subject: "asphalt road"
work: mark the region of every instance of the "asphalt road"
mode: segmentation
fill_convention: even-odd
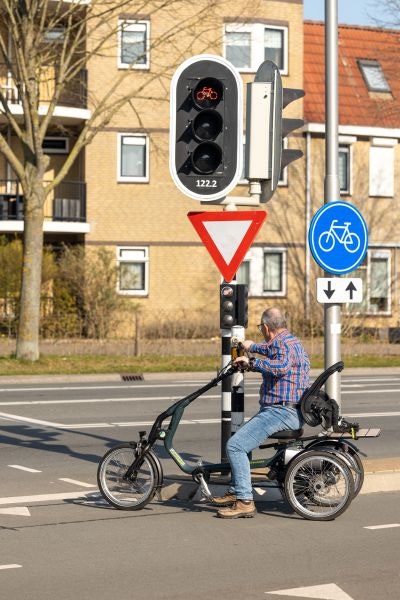
[[[359,496],[345,513],[335,521],[327,523],[307,522],[292,514],[279,496],[258,505],[258,518],[227,522],[215,518],[215,509],[206,505],[171,500],[161,503],[155,502],[139,512],[122,512],[109,508],[96,493],[96,472],[99,456],[118,442],[137,437],[139,429],[148,429],[155,416],[173,401],[206,382],[202,374],[185,381],[171,377],[141,382],[58,382],[39,384],[0,384],[0,463],[1,475],[0,510],[1,538],[0,563],[0,597],[18,600],[108,599],[117,596],[122,600],[147,599],[213,598],[235,600],[274,597],[273,591],[296,589],[296,598],[316,597],[337,600],[398,599],[400,592],[398,581],[398,560],[400,527],[399,492]],[[342,412],[359,420],[361,426],[382,427],[380,438],[357,441],[358,446],[372,458],[400,456],[400,374],[343,376]],[[215,388],[191,405],[178,432],[175,445],[188,459],[196,461],[199,456],[218,461],[220,449],[220,388]],[[257,406],[257,380],[251,377],[246,386],[246,416],[250,416]],[[176,470],[174,463],[163,461],[166,473],[173,474]],[[297,587],[314,588],[299,595]],[[279,592],[279,597],[291,597],[294,593]]]

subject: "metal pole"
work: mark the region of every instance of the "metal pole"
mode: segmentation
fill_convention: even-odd
[[[325,156],[326,161],[325,168],[325,180],[324,184],[325,194],[325,204],[339,199],[338,150],[338,117],[339,113],[338,104],[338,0],[325,0],[325,63],[326,67],[325,84],[326,137]],[[324,304],[325,346],[325,369],[331,365],[341,360],[341,304]],[[341,407],[341,382],[340,373],[337,372],[327,380],[326,389],[329,396],[334,398]],[[328,272],[324,276],[333,277]]]

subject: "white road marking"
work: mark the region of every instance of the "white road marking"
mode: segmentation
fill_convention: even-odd
[[[0,514],[8,515],[21,516],[31,516],[31,514],[28,508],[24,506],[20,506],[22,507],[1,508],[0,509]]]
[[[97,398],[83,399],[43,400],[36,400],[12,401],[0,402],[0,406],[23,406],[67,404],[91,404],[129,402],[164,401],[174,402],[180,399],[180,396],[158,396],[154,397],[143,397],[131,398],[127,397],[113,398],[103,398],[99,399]],[[204,399],[215,399],[220,398],[220,395],[206,395]],[[258,397],[258,394],[248,394],[247,397]]]
[[[267,592],[264,594],[271,594],[293,596],[323,600],[354,600],[338,586],[333,583],[307,587],[303,587]]]
[[[193,382],[180,382],[178,383],[152,384],[153,383],[127,385],[127,384],[96,386],[60,386],[38,387],[3,388],[0,388],[0,392],[16,392],[39,391],[84,390],[94,390],[117,389],[128,389],[133,388],[137,389],[142,388],[159,388],[180,387],[184,387]],[[205,380],[193,383],[199,384],[208,382]]]
[[[93,491],[67,492],[47,494],[43,494],[27,496],[7,497],[0,498],[0,506],[8,505],[13,504],[26,504],[36,502],[44,502],[62,500],[67,500],[71,499],[82,498],[93,495],[95,493],[99,493],[94,490]]]
[[[391,528],[395,528],[400,527],[400,525],[399,523],[396,523],[392,524],[386,524],[373,526],[369,526],[363,527],[366,529],[375,530]]]
[[[0,565],[0,570],[11,569],[17,568],[21,568],[22,566],[23,565],[15,564],[6,564],[4,565]]]
[[[101,423],[79,424],[65,424],[30,418],[12,414],[8,413],[0,413],[0,418],[8,420],[12,420],[35,424],[58,429],[74,429],[79,428],[110,427],[111,425],[107,423]]]
[[[42,471],[35,469],[27,467],[20,465],[8,465],[8,467],[24,471],[32,473],[41,473]]]
[[[84,482],[81,481],[68,478],[59,478],[59,480],[64,482],[69,483],[83,487],[89,488],[93,488],[97,486],[96,485]]]

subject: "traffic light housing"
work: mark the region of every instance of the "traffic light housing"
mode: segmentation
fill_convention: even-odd
[[[281,76],[277,65],[271,61],[264,61],[258,69],[254,82],[247,84],[246,152],[245,175],[248,179],[260,180],[262,190],[261,201],[266,202],[271,198],[278,184],[280,178],[281,170],[297,159],[303,157],[303,151],[296,149],[289,149],[283,148],[283,140],[293,130],[303,126],[303,119],[282,118],[282,111],[290,103],[304,96],[304,89],[283,88]]]
[[[248,286],[244,284],[229,284],[225,283],[220,285],[220,329],[229,329],[235,325],[240,325],[244,327],[248,327]]]
[[[243,119],[242,114],[243,94],[241,77],[231,63],[222,57],[210,55],[198,55],[187,60],[176,70],[171,83],[170,130],[170,172],[176,186],[186,195],[194,199],[205,201],[217,200],[223,198],[234,188],[242,174]]]

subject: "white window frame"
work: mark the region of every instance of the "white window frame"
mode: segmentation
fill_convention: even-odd
[[[130,182],[135,183],[140,182],[145,183],[149,182],[149,137],[145,134],[119,133],[117,137],[117,182]],[[121,174],[122,162],[122,143],[124,138],[131,138],[131,145],[145,145],[145,172],[143,176],[124,176]]]
[[[124,19],[119,20],[118,35],[118,68],[123,69],[135,69],[146,70],[150,69],[150,21]],[[146,42],[146,61],[142,64],[122,62],[122,36],[123,30],[134,31],[144,31]]]
[[[349,145],[339,144],[339,155],[341,152],[347,154],[347,180],[348,185],[346,189],[342,189],[340,186],[340,178],[339,181],[339,191],[341,195],[351,195],[352,189],[352,147]]]
[[[43,146],[42,144],[43,152],[46,154],[68,154],[69,152],[69,139],[68,137],[46,136],[43,141]],[[46,140],[52,140],[63,141],[65,147],[61,148],[46,148]]]
[[[382,197],[393,198],[395,191],[394,181],[395,173],[395,154],[394,147],[397,143],[397,140],[387,139],[372,138],[369,150],[369,197]]]
[[[242,67],[237,68],[239,72],[246,73],[256,72],[261,63],[265,61],[264,54],[264,33],[265,29],[278,30],[283,32],[283,66],[280,72],[283,75],[288,75],[288,27],[284,26],[262,23],[231,23],[224,26],[223,39],[223,49],[224,57],[226,57],[227,42],[226,33],[250,33],[250,67],[246,68]]]
[[[366,273],[366,289],[363,289],[363,297],[367,299],[367,305],[364,310],[362,307],[360,311],[357,304],[346,304],[346,312],[350,314],[358,314],[368,316],[387,316],[391,315],[392,297],[391,285],[392,271],[392,254],[390,250],[381,249],[375,248],[377,249],[369,249],[367,253],[367,264],[359,267],[365,269]],[[388,310],[376,311],[372,310],[370,301],[371,297],[371,266],[373,258],[383,258],[387,260],[387,287],[388,293],[387,300]]]
[[[368,91],[372,92],[385,93],[390,93],[391,89],[384,72],[382,67],[379,61],[373,60],[359,59],[358,62],[359,67],[365,83],[367,87]],[[378,76],[378,84],[374,85],[372,74],[370,69],[375,70]]]
[[[117,290],[118,294],[128,296],[147,296],[149,292],[149,251],[148,247],[137,247],[123,246],[116,248],[117,262],[118,267]],[[119,266],[124,263],[139,263],[144,265],[144,289],[120,290],[120,281]]]
[[[250,262],[249,277],[249,296],[256,297],[283,297],[287,295],[287,248],[281,246],[277,247],[269,246],[257,246],[251,248],[247,253],[244,260]],[[278,253],[282,255],[282,289],[278,291],[264,291],[263,287],[264,283],[264,257],[266,253],[274,254]]]

